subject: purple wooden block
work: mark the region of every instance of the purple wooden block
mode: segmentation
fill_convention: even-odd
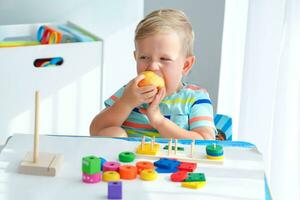
[[[122,199],[122,182],[118,181],[116,182],[108,182],[108,199]]]

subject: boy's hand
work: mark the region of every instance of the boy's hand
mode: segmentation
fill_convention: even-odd
[[[142,110],[143,113],[146,114],[149,120],[151,125],[155,128],[156,128],[159,123],[164,119],[164,116],[161,114],[159,106],[160,103],[165,96],[166,92],[166,90],[165,88],[161,88],[158,93],[159,94],[155,95],[154,99],[149,105],[148,109]]]
[[[153,101],[157,93],[157,89],[156,86],[151,85],[149,86],[139,87],[138,84],[141,80],[145,78],[145,76],[143,75],[138,75],[137,77],[130,81],[127,85],[121,98],[120,99],[132,109],[142,104],[143,103],[149,103]]]

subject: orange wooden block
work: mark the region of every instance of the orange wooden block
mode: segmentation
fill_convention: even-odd
[[[119,171],[121,179],[131,180],[136,178],[137,174],[137,167],[132,165],[123,165],[119,167]]]
[[[154,164],[152,162],[146,161],[140,161],[136,163],[137,170],[138,174],[143,170],[146,169],[154,169]]]

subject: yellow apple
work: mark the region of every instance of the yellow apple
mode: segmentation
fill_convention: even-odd
[[[151,85],[153,85],[159,88],[165,87],[164,79],[159,76],[153,72],[151,71],[145,71],[140,74],[142,74],[146,77],[138,83],[138,86],[141,87]]]

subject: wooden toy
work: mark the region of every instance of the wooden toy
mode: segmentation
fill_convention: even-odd
[[[39,91],[35,91],[35,116],[34,137],[34,143],[33,154],[32,152],[28,152],[25,157],[23,161],[20,163],[19,168],[19,173],[36,175],[47,176],[56,176],[63,162],[63,156],[59,154],[54,154],[43,152],[39,152],[39,111],[40,99],[40,95]]]
[[[172,138],[170,138],[168,145],[168,156],[170,156],[172,151],[171,146],[172,148]]]
[[[114,171],[107,171],[103,172],[103,178],[102,176],[103,181],[109,182],[112,181],[118,181],[120,178],[120,176],[118,172]]]
[[[179,140],[175,139],[175,149],[174,150],[176,156],[177,154],[177,141]]]
[[[172,148],[172,139],[169,139],[167,149],[168,147],[168,152],[164,151],[161,151],[160,147],[159,146],[155,147],[155,145],[159,145],[154,143],[155,152],[150,150],[150,145],[146,147],[147,143],[144,142],[144,138],[143,137],[141,144],[137,146],[136,156],[142,158],[150,159],[167,158],[175,159],[179,161],[188,162],[198,163],[215,164],[223,164],[223,158],[219,157],[214,157],[214,159],[206,155],[206,152],[196,152],[195,149],[195,140],[192,140],[190,147],[190,152],[184,151],[176,151],[173,153],[171,151],[179,148],[174,148],[176,147],[179,145],[177,144],[176,143],[173,149]],[[175,142],[178,143],[176,139]],[[166,148],[165,146],[164,149]]]
[[[182,161],[178,167],[177,166],[178,170],[183,171],[192,172],[197,168],[197,164],[195,163],[183,162]]]
[[[205,181],[203,182],[181,182],[181,186],[184,187],[188,188],[195,189],[201,188],[205,186],[206,182]]]
[[[82,171],[83,173],[91,175],[96,174],[100,172],[101,165],[101,161],[98,157],[94,156],[87,156],[82,158]]]
[[[111,161],[104,163],[103,168],[104,173],[106,171],[118,171],[120,166],[120,163],[112,161]]]
[[[143,137],[142,140],[141,144],[138,147],[136,151],[137,154],[152,155],[156,155],[160,147],[160,145],[156,143],[155,144],[154,138],[151,139],[151,143],[145,143],[145,137]]]
[[[180,162],[176,160],[167,158],[160,158],[159,160],[154,162],[154,166],[161,168],[168,169],[173,168],[177,168],[178,165],[179,167],[180,163]]]
[[[207,159],[212,160],[223,160],[224,156],[223,147],[220,145],[212,144],[214,145],[207,145],[206,147]]]
[[[122,182],[118,181],[113,181],[115,182],[109,182],[108,185],[108,199],[122,199]]]
[[[184,147],[179,147],[178,145],[177,150],[178,151],[184,151]],[[169,146],[170,145],[165,145],[163,148],[164,150],[168,150]],[[172,150],[175,150],[175,146],[172,146]]]
[[[154,166],[152,162],[146,161],[140,161],[136,163],[136,164],[138,175],[142,170],[147,169],[154,169]]]
[[[156,170],[158,173],[173,173],[178,171],[177,165],[178,167],[180,164],[180,162],[176,160],[172,159],[164,158],[160,158],[160,160],[154,162],[154,165],[157,167]]]
[[[145,169],[141,171],[140,174],[140,178],[143,180],[147,181],[151,181],[157,179],[158,174],[157,173],[154,169]]]
[[[132,162],[135,158],[135,154],[132,152],[121,152],[119,155],[119,161],[124,162]]]
[[[157,173],[174,173],[178,171],[179,171],[177,167],[173,167],[175,168],[164,169],[166,168],[157,168],[155,169]]]
[[[190,157],[193,158],[195,146],[195,140],[192,140],[191,146],[191,150]]]
[[[100,161],[101,165],[101,171],[103,171],[103,167],[104,163],[108,162],[106,161],[107,160],[101,157],[99,157],[99,158],[101,162]]]
[[[186,171],[179,171],[177,172],[176,172],[172,174],[171,175],[170,177],[171,181],[176,182],[181,182],[185,180],[187,177],[188,179],[188,172]]]
[[[82,175],[82,181],[85,183],[97,183],[101,181],[101,173],[91,174],[87,174],[83,172]]]
[[[121,179],[132,180],[132,179],[136,179],[137,173],[137,167],[132,165],[122,165],[122,167],[121,165],[119,169],[120,177]]]
[[[199,182],[206,181],[204,173],[188,173],[188,177],[183,181],[185,182]]]

